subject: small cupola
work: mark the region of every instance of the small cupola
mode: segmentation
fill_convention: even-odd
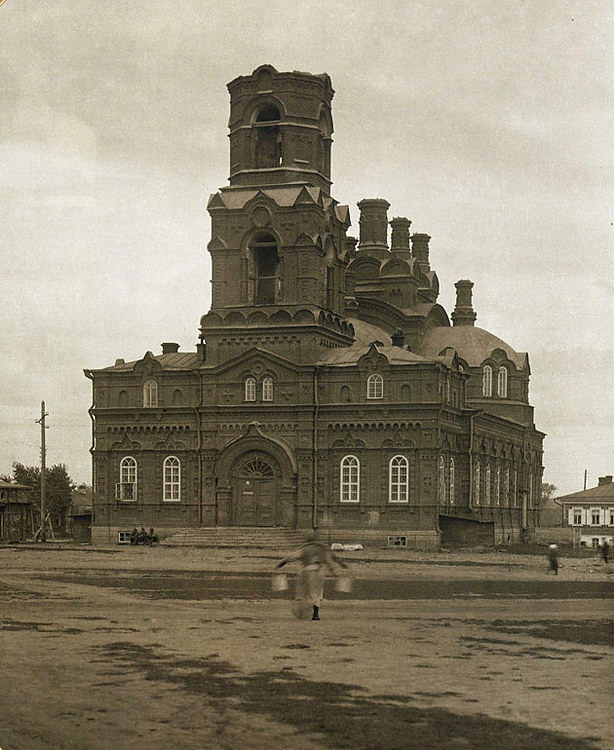
[[[407,259],[411,258],[410,243],[410,237],[409,233],[411,221],[405,217],[395,217],[390,221],[391,231],[391,251],[395,253],[403,258]]]
[[[360,235],[359,250],[379,258],[384,258],[389,255],[388,246],[388,226],[387,211],[390,206],[389,202],[384,199],[374,198],[376,199],[363,199],[357,204],[360,211],[359,225],[360,229]]]
[[[455,284],[456,292],[456,305],[454,310],[451,315],[454,326],[467,325],[474,326],[477,315],[473,309],[472,304],[472,293],[473,283],[469,280],[460,280]]]

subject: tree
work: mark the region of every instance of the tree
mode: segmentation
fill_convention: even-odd
[[[550,483],[542,482],[541,486],[540,497],[540,507],[544,507],[544,506],[549,500],[553,498],[557,490],[556,486]]]
[[[46,485],[46,509],[49,514],[53,525],[56,530],[64,530],[66,525],[66,515],[71,504],[72,493],[76,485],[68,474],[66,466],[62,464],[56,464],[45,470]],[[26,466],[16,461],[13,465],[13,477],[8,479],[20,484],[27,485],[33,488],[33,498],[35,502],[35,508],[37,508],[36,500],[40,499],[40,483],[41,475],[40,468],[35,466]]]

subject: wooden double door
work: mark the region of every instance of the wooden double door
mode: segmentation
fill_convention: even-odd
[[[233,483],[234,509],[234,523],[239,526],[275,526],[277,522],[277,492],[278,480],[273,462],[266,456],[252,455],[241,462],[236,476]]]

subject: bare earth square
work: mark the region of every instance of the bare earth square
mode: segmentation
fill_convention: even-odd
[[[268,550],[237,551],[188,548],[72,549],[0,548],[0,590],[2,646],[0,747],[4,750],[66,750],[234,748],[351,748],[355,750],[471,748],[586,750],[613,746],[608,681],[614,636],[612,628],[612,576],[593,559],[563,559],[559,577],[547,577],[543,558],[505,553],[422,554],[396,551],[366,551],[347,556],[355,583],[351,594],[335,594],[330,585],[319,622],[295,621],[290,614],[291,592],[279,594],[270,591],[270,573],[277,557]]]

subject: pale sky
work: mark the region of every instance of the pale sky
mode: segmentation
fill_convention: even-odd
[[[355,0],[344,2],[313,0],[52,0],[6,0],[0,7],[0,473],[10,472],[12,462],[38,463],[40,400],[48,402],[48,463],[65,462],[76,481],[90,481],[90,384],[81,371],[139,358],[169,340],[193,350],[200,317],[210,306],[207,196],[228,182],[227,82],[264,64],[330,75],[334,89],[333,196],[351,208],[353,234],[358,235],[357,200],[379,196],[391,202],[390,216],[408,216],[413,230],[431,234],[431,261],[443,287],[439,301],[451,312],[455,280],[472,278],[477,322],[531,357],[531,394],[537,428],[545,431],[544,479],[557,485],[561,494],[581,489],[585,468],[592,487],[600,474],[614,473],[614,281],[613,277],[614,195],[614,18],[610,0],[457,0]]]

